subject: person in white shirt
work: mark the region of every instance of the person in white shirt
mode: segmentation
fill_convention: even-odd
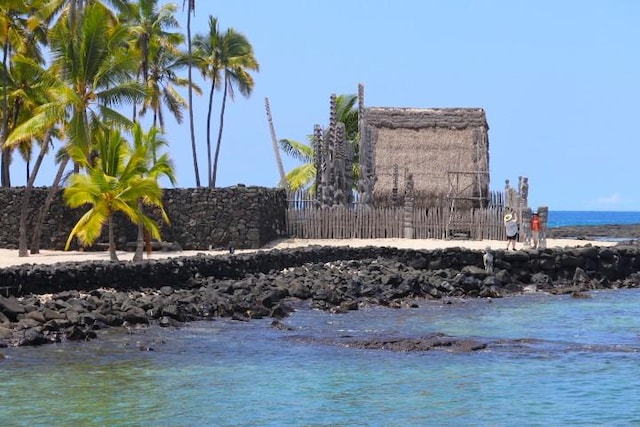
[[[507,213],[504,217],[504,221],[505,225],[507,240],[507,244],[506,251],[511,246],[514,251],[517,248],[515,247],[518,236],[518,225],[516,216],[512,213]]]

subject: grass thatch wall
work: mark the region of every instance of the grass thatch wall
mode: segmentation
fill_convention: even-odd
[[[436,109],[378,108],[367,108],[365,115],[366,123],[374,150],[376,180],[374,189],[375,203],[380,204],[389,199],[393,188],[393,173],[394,165],[399,166],[398,193],[404,195],[405,176],[409,173],[413,175],[416,205],[430,205],[437,200],[447,200],[448,195],[461,198],[457,200],[457,206],[484,204],[479,201],[480,196],[489,200],[489,177],[488,128],[484,109],[456,108]]]

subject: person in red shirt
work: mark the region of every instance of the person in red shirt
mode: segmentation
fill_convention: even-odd
[[[539,244],[540,228],[541,228],[539,216],[537,212],[534,212],[531,220],[531,224],[532,240],[533,248],[535,249],[537,248]]]

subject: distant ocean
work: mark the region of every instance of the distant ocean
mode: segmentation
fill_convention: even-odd
[[[607,225],[615,225],[640,224],[640,212],[634,211],[557,211],[549,210],[548,227],[578,226]]]

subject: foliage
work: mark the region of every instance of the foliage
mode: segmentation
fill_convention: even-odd
[[[72,159],[83,164],[86,173],[76,173],[71,177],[69,186],[64,190],[64,200],[72,209],[88,205],[92,206],[80,219],[71,232],[66,243],[65,249],[69,248],[73,238],[77,237],[82,245],[91,245],[100,235],[104,224],[109,221],[115,212],[122,212],[134,223],[143,225],[155,239],[160,239],[159,226],[139,208],[138,200],[143,200],[144,204],[160,209],[164,220],[169,222],[162,204],[162,191],[155,176],[149,173],[149,154],[150,148],[148,144],[138,144],[131,147],[116,129],[98,132],[95,156],[88,160],[80,147],[75,146],[70,149]],[[115,244],[110,224],[109,242],[110,252],[115,259]]]

